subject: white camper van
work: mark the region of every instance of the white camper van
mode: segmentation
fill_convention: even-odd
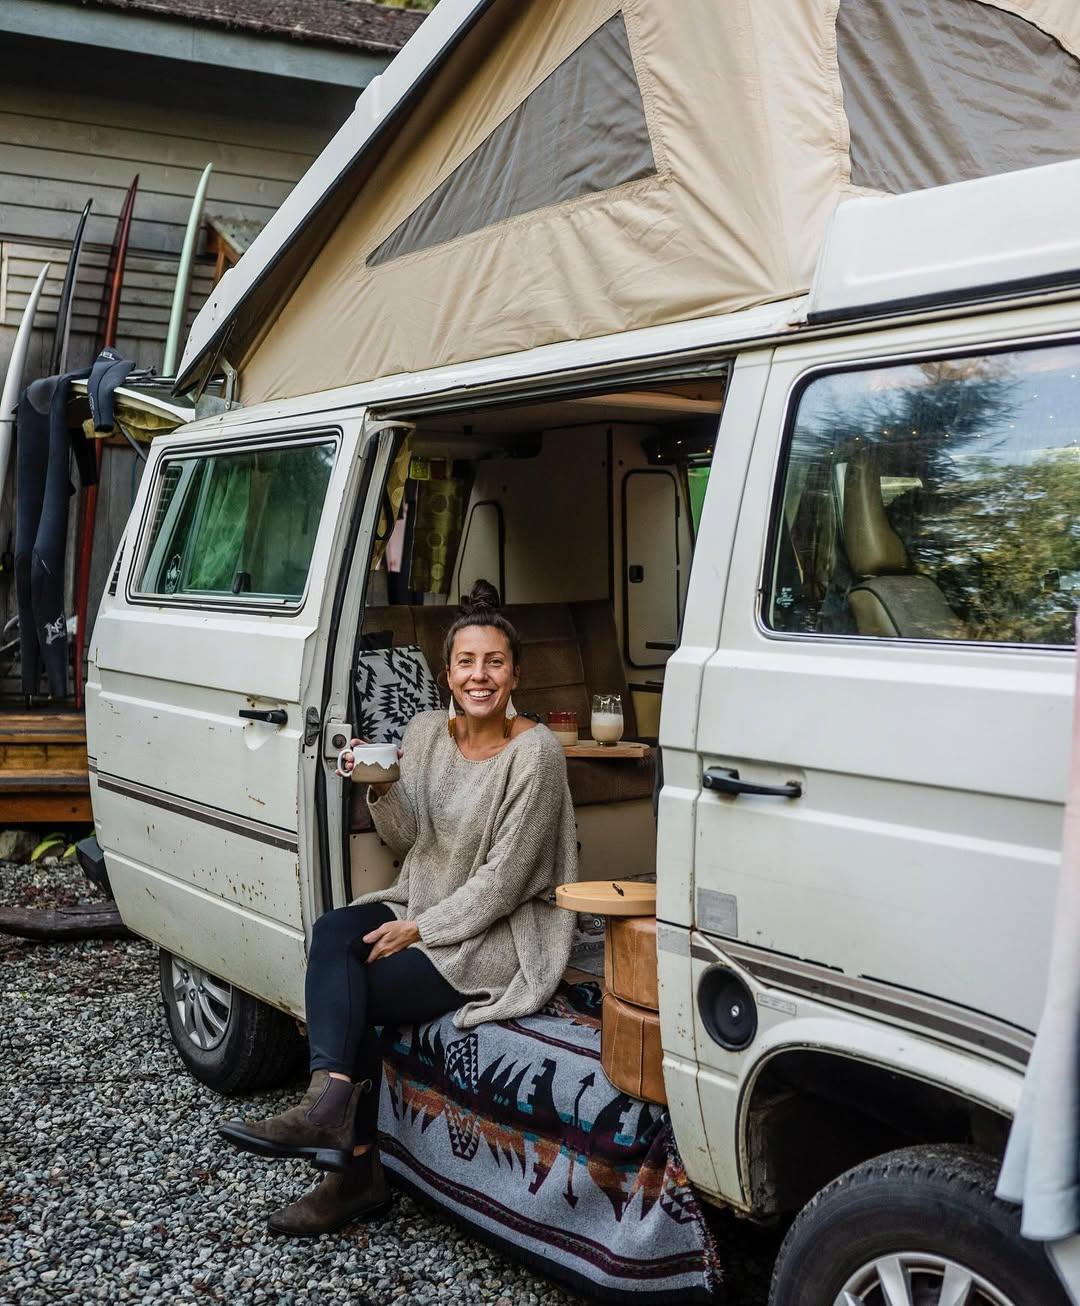
[[[356,730],[351,672],[365,631],[436,652],[453,606],[390,597],[384,540],[403,500],[412,503],[404,548],[415,548],[460,486],[458,545],[445,559],[454,596],[482,574],[498,584],[525,639],[523,708],[580,707],[595,690],[623,692],[629,737],[659,736],[664,780],[654,824],[651,770],[572,762],[583,878],[656,875],[664,1076],[675,1132],[690,1178],[704,1195],[761,1218],[806,1208],[807,1231],[786,1253],[818,1275],[866,1271],[841,1219],[830,1242],[830,1206],[862,1179],[878,1226],[907,1221],[915,1183],[956,1169],[951,1143],[1001,1156],[1043,995],[1068,755],[1080,498],[1080,297],[1054,288],[1056,257],[1080,268],[1080,242],[1066,234],[1080,196],[1080,165],[1061,166],[888,201],[857,201],[838,211],[811,300],[422,374],[200,421],[156,443],[92,641],[88,709],[95,814],[113,891],[127,924],[159,945],[170,1031],[195,1074],[226,1091],[269,1081],[296,1055],[284,1013],[302,1018],[306,939],[318,914],[394,877],[395,864],[333,773],[337,750]],[[1039,186],[1046,222],[1025,247],[999,247],[919,273],[914,229],[969,228],[973,210],[1026,202]],[[977,1215],[990,1165],[951,1228],[957,1262],[991,1285],[977,1302],[1050,1302],[1044,1288],[1007,1292],[993,1267],[1025,1264],[1031,1253],[979,1243]],[[453,467],[426,502],[403,489],[408,468]],[[939,1144],[923,1170],[898,1164],[897,1147]]]
[[[496,584],[525,641],[522,710],[576,709],[585,728],[590,694],[621,692],[628,736],[654,745],[641,764],[570,763],[583,878],[655,876],[663,1080],[688,1178],[704,1197],[760,1220],[798,1215],[775,1272],[776,1306],[1040,1306],[1061,1300],[1038,1250],[1004,1224],[991,1192],[1043,1002],[1070,739],[1074,617],[1080,580],[1080,163],[1066,162],[887,197],[862,197],[805,167],[793,206],[756,228],[751,202],[696,211],[678,181],[694,132],[664,115],[671,70],[696,52],[662,4],[484,5],[443,1],[322,162],[196,323],[181,371],[184,384],[229,361],[243,405],[156,440],[91,642],[87,708],[95,817],[113,892],[127,925],[159,946],[169,1029],[192,1072],[225,1092],[274,1081],[296,1060],[307,941],[317,916],[394,877],[396,865],[333,770],[337,752],[358,728],[354,670],[365,636],[422,648],[433,665],[457,596],[481,575]],[[627,167],[583,199],[451,232],[457,175],[423,153],[468,156],[467,195],[482,193],[483,152],[467,154],[509,107],[459,85],[453,124],[413,94],[423,73],[442,87],[487,11],[500,13],[504,80],[522,63],[531,95],[602,34],[609,75],[641,78],[641,122],[611,119]],[[756,138],[779,169],[809,159],[816,119],[775,86]],[[331,199],[306,271],[286,240],[306,199],[334,194],[347,144],[356,206]],[[657,205],[656,177],[702,243],[683,254]],[[776,26],[794,61],[828,5],[798,0],[805,23]],[[658,258],[676,292],[666,314],[650,303],[648,268]],[[708,46],[717,59],[749,58],[731,33]],[[721,26],[747,6],[689,4]],[[409,102],[413,116],[387,146],[391,106]],[[580,243],[544,244],[556,220],[575,228]],[[836,69],[804,60],[798,77],[825,82]],[[505,188],[514,191],[513,149],[502,139]],[[716,293],[715,264],[728,268],[729,300]],[[499,277],[522,265],[511,302]],[[273,287],[286,297],[259,327]],[[412,205],[439,183],[434,210]],[[513,43],[526,19],[536,40]]]

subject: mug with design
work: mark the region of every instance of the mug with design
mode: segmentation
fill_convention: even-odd
[[[374,744],[356,741],[340,751],[338,756],[337,775],[350,777],[354,782],[373,784],[396,782],[400,776],[398,750],[396,744]]]

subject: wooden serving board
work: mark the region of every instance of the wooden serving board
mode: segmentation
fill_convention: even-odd
[[[608,916],[625,916],[656,915],[656,883],[627,880],[603,880],[572,883],[555,886],[556,905],[564,909]]]
[[[649,753],[649,746],[635,741],[621,741],[615,745],[601,746],[595,740],[587,739],[572,745],[564,745],[564,750],[567,757],[577,757],[593,759],[641,759]]]

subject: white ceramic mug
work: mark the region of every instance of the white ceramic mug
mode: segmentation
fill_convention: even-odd
[[[342,749],[338,756],[337,768],[340,775],[347,775],[356,782],[371,784],[388,783],[398,780],[400,776],[398,750],[396,744],[381,744],[357,743]],[[353,765],[351,772],[345,767],[346,757],[352,757]]]

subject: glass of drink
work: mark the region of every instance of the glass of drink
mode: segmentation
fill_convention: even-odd
[[[624,726],[621,695],[611,695],[597,694],[592,698],[591,731],[593,738],[599,746],[610,746],[619,742],[623,736]]]

